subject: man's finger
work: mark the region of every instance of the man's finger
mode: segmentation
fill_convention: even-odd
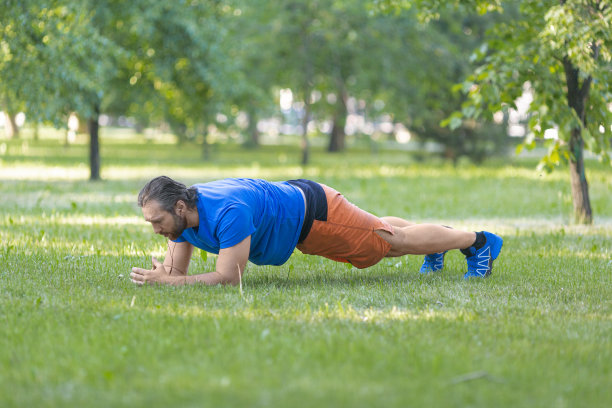
[[[131,281],[136,284],[141,285],[144,283],[144,276],[133,272],[130,275]]]
[[[146,273],[150,272],[150,270],[143,269],[141,268],[133,267],[132,270],[132,272],[140,275],[144,275]]]
[[[161,266],[162,266],[161,262],[154,257],[152,257],[152,263],[154,267],[154,269],[156,269]]]

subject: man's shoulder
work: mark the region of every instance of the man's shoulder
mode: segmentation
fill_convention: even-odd
[[[251,181],[257,182],[257,180],[251,179],[223,179],[201,184],[195,184],[198,194],[198,211],[202,210],[208,217],[214,219],[226,214],[227,212],[236,213],[231,209],[240,209],[244,210],[257,205],[261,202],[259,191],[263,192],[264,188],[257,188],[258,183],[251,183]]]
[[[244,189],[250,189],[259,187],[263,188],[274,183],[262,179],[242,178],[226,178],[203,183],[194,184],[193,186],[200,191],[204,192],[208,190],[221,190]]]

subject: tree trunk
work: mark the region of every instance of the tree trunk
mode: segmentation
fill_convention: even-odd
[[[259,147],[259,138],[260,134],[257,128],[257,114],[252,110],[247,111],[248,122],[248,126],[247,130],[248,136],[247,140],[242,144],[247,148],[255,148]]]
[[[308,124],[310,120],[310,105],[309,96],[305,97],[304,114],[302,121],[302,140],[301,144],[302,152],[302,159],[301,164],[304,166],[308,165],[309,161],[310,149],[310,145],[308,137]],[[307,95],[310,95],[309,91]]]
[[[311,37],[309,31],[309,27],[313,20],[308,19],[308,21],[304,21],[300,26],[301,49],[301,53],[304,63],[304,75],[302,85],[304,105],[304,114],[302,120],[302,140],[301,144],[302,152],[302,159],[301,164],[304,166],[308,165],[310,153],[310,145],[308,137],[308,123],[310,122],[311,106],[311,96],[313,85],[314,72],[313,59],[310,50]]]
[[[187,139],[187,126],[186,124],[174,119],[166,119],[170,127],[171,132],[176,136],[177,140],[177,145],[182,145]]]
[[[571,155],[569,168],[570,168],[571,187],[575,221],[579,223],[591,224],[593,220],[588,187],[585,171],[583,155],[583,149],[584,143],[582,138],[580,128],[573,129],[570,141],[570,149]]]
[[[202,157],[204,161],[209,161],[210,159],[210,145],[208,141],[208,131],[205,125],[203,132],[202,153]]]
[[[9,112],[7,108],[4,113],[5,115],[5,133],[8,138],[13,139],[18,139],[19,137],[19,129],[16,123],[14,114]]]
[[[143,136],[144,132],[146,128],[146,124],[143,121],[137,120],[135,124],[134,130],[137,135],[142,136]]]
[[[330,138],[328,148],[328,152],[342,152],[345,148],[345,136],[344,127],[345,121],[340,120],[336,116],[333,120],[332,129],[330,134]]]
[[[348,113],[346,101],[347,97],[345,90],[341,90],[339,93],[338,100],[336,104],[336,109],[334,113],[333,121],[328,148],[328,152],[339,152],[345,150],[345,139],[346,141],[345,127]]]
[[[36,142],[40,140],[40,122],[36,121],[33,128],[33,138]]]
[[[94,107],[94,112],[92,116],[88,121],[90,137],[90,181],[100,180],[100,162],[99,139],[99,117],[100,109],[98,103]]]
[[[592,210],[590,203],[589,193],[584,164],[584,157],[583,153],[584,143],[582,136],[582,127],[577,127],[572,129],[569,143],[570,157],[570,174],[573,204],[575,221],[579,223],[591,224],[593,220]],[[593,78],[589,77],[583,81],[582,86],[579,83],[579,70],[573,66],[569,58],[565,57],[563,61],[568,91],[567,92],[568,105],[574,110],[581,121],[583,126],[586,126],[585,106],[589,96],[590,84]]]

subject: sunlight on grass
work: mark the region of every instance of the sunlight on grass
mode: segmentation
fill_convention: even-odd
[[[323,308],[312,310],[297,310],[293,309],[277,310],[247,308],[230,311],[223,309],[208,308],[204,306],[196,306],[164,307],[156,306],[143,308],[149,313],[185,317],[204,317],[223,319],[233,317],[256,321],[264,320],[285,321],[297,321],[307,323],[318,323],[332,320],[341,321],[376,324],[385,322],[404,321],[416,321],[455,320],[465,322],[472,320],[476,316],[472,313],[462,310],[439,310],[429,309],[417,311],[409,310],[404,310],[394,306],[387,310],[369,308],[362,310],[357,310],[350,305],[345,307],[340,304],[331,307],[326,303]],[[138,294],[133,297],[134,303],[138,302]],[[248,306],[249,301],[245,299],[245,305]],[[134,305],[131,300],[129,308]]]
[[[36,163],[29,163],[20,165],[11,165],[11,167],[0,167],[0,179],[9,180],[27,180],[46,181],[85,180],[89,178],[89,168],[84,164],[72,167],[67,167],[47,166]]]
[[[411,163],[396,165],[381,163],[373,166],[366,162],[359,166],[347,169],[344,157],[338,155],[338,160],[322,163],[324,165],[304,167],[297,165],[285,164],[276,160],[264,162],[250,159],[246,156],[236,158],[231,167],[217,165],[214,160],[210,162],[200,161],[190,161],[183,164],[178,161],[169,161],[164,157],[151,156],[148,164],[140,163],[136,165],[124,165],[102,162],[102,178],[108,180],[138,180],[150,178],[163,173],[175,177],[201,181],[229,177],[248,177],[278,179],[307,177],[314,178],[323,177],[355,177],[365,180],[379,177],[426,178],[446,178],[450,174],[460,179],[466,180],[495,177],[506,179],[520,179],[548,183],[554,183],[568,180],[568,173],[562,169],[549,174],[537,171],[533,168],[508,165],[494,168],[481,168],[473,166],[455,167],[445,164],[436,166],[426,163]],[[46,181],[87,180],[89,176],[89,168],[85,161],[77,164],[63,165],[45,164],[42,156],[37,160],[30,160],[26,154],[22,160],[0,165],[0,180],[25,180]],[[588,168],[588,177],[612,187],[612,177],[609,172]],[[168,149],[176,149],[174,145]],[[181,153],[177,152],[179,158]]]
[[[56,213],[52,214],[39,216],[21,216],[14,218],[8,215],[4,216],[5,222],[10,219],[10,224],[19,225],[42,225],[46,223],[51,223],[59,225],[82,226],[102,226],[106,225],[121,226],[146,226],[145,222],[142,217],[132,216],[115,216],[93,215],[89,216],[83,215],[74,215],[62,213]]]
[[[146,225],[141,217],[127,216],[117,216],[107,217],[98,215],[94,216],[80,216],[67,216],[57,217],[58,224],[63,225],[81,225],[79,226],[98,225],[131,226],[135,225],[140,226]]]
[[[242,166],[238,165],[229,169],[212,165],[208,166],[204,169],[196,168],[187,168],[179,166],[165,166],[141,166],[136,169],[132,167],[110,167],[103,170],[102,174],[103,178],[110,180],[146,180],[161,175],[165,175],[190,183],[196,183],[231,177],[238,177],[261,178],[272,180],[279,180],[289,178],[301,178],[307,176],[311,177],[319,174],[318,170],[312,169],[305,170],[301,167],[278,167]]]
[[[552,217],[534,216],[533,218],[523,217],[497,217],[493,218],[485,217],[478,217],[458,219],[450,218],[424,218],[416,221],[420,223],[430,223],[447,225],[458,229],[475,230],[473,231],[483,230],[492,231],[506,236],[511,235],[520,235],[528,233],[555,233],[571,235],[592,236],[609,234],[612,229],[612,217],[601,217],[597,218],[592,226],[577,225],[567,224],[567,220],[559,217],[550,216]]]
[[[194,183],[229,177],[240,177],[261,178],[273,180],[279,180],[288,178],[317,177],[321,173],[319,169],[305,169],[299,166],[279,167],[237,166],[230,169],[221,167],[209,166],[205,169],[195,168],[186,168],[179,165],[160,165],[156,166],[146,165],[139,165],[138,167],[104,166],[100,174],[104,180],[124,181],[129,180],[146,180],[162,174],[182,180],[193,180]],[[89,168],[84,165],[72,167],[65,167],[47,166],[34,163],[30,164],[11,165],[11,167],[0,167],[0,180],[37,181],[68,181],[89,180]]]

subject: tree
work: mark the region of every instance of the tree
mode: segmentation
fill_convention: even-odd
[[[455,162],[462,157],[467,157],[473,161],[479,162],[490,156],[505,151],[507,138],[501,125],[485,124],[474,121],[466,121],[452,131],[440,125],[443,120],[460,108],[466,96],[450,91],[452,87],[468,75],[472,66],[468,56],[482,38],[484,27],[491,23],[486,19],[464,16],[449,12],[442,14],[438,20],[428,24],[419,21],[415,10],[407,10],[399,13],[377,15],[372,40],[363,46],[369,50],[361,72],[371,72],[368,87],[373,93],[373,97],[384,103],[383,111],[391,114],[394,121],[401,123],[421,141],[431,140],[442,146],[441,155]]]
[[[312,109],[311,95],[316,85],[316,71],[318,60],[318,48],[322,42],[320,37],[321,33],[318,29],[320,22],[317,18],[317,14],[321,1],[295,0],[287,0],[278,8],[277,21],[273,26],[272,35],[278,39],[275,58],[279,63],[279,68],[276,72],[279,84],[284,88],[291,88],[302,101],[303,107],[300,120],[302,129],[301,141],[302,155],[301,163],[305,165],[309,163],[310,149],[310,142],[308,136],[308,125],[311,121]]]
[[[37,121],[41,119],[53,120],[56,125],[63,123],[70,112],[76,112],[88,122],[90,137],[90,180],[100,179],[99,127],[98,120],[100,112],[107,111],[122,114],[135,114],[141,122],[162,117],[174,123],[184,124],[192,132],[202,132],[225,98],[223,91],[233,83],[231,64],[225,57],[219,39],[223,31],[217,22],[225,9],[219,1],[195,0],[189,2],[153,3],[146,0],[121,1],[117,0],[52,0],[43,4],[34,0],[7,0],[0,23],[0,79],[0,101],[24,104],[29,117]]]
[[[275,41],[275,54],[274,59],[277,63],[277,84],[284,88],[291,88],[303,107],[300,111],[302,132],[302,162],[307,163],[309,153],[308,124],[313,118],[331,120],[331,128],[329,138],[328,151],[342,151],[345,146],[345,128],[348,112],[348,98],[369,98],[373,94],[364,86],[366,82],[363,78],[377,75],[375,71],[365,72],[364,67],[372,49],[363,46],[371,36],[372,19],[369,15],[364,1],[343,1],[321,0],[316,1],[294,0],[286,0],[277,8],[271,27],[272,37]],[[385,42],[375,45],[374,49],[385,49]]]
[[[5,1],[0,29],[2,34],[0,57],[0,92],[12,102],[22,104],[29,117],[36,122],[40,120],[51,120],[58,126],[65,121],[71,111],[78,111],[82,116],[90,118],[96,114],[96,105],[89,102],[100,98],[98,92],[101,87],[101,79],[104,75],[109,47],[108,41],[91,25],[91,13],[83,9],[81,3],[76,1],[50,1],[44,4],[32,0],[14,1]],[[91,171],[91,179],[99,178],[99,154],[92,151]]]
[[[331,128],[329,136],[328,152],[339,152],[344,150],[346,145],[346,138],[345,129],[348,113],[348,101],[349,97],[359,98],[364,96],[363,77],[372,73],[364,70],[364,60],[370,56],[371,49],[364,46],[364,41],[371,37],[374,19],[368,15],[365,1],[334,1],[321,8],[319,15],[324,31],[322,37],[325,45],[322,49],[321,68],[322,73],[319,87],[325,97],[317,109],[324,115],[331,118]],[[377,45],[378,49],[386,48],[384,43]]]
[[[529,108],[529,127],[534,136],[542,136],[545,129],[558,127],[559,138],[550,142],[549,150],[540,163],[548,170],[563,162],[569,162],[570,175],[575,221],[590,224],[593,218],[584,163],[584,149],[589,150],[610,164],[610,144],[612,113],[607,105],[612,95],[612,29],[612,4],[604,0],[551,0],[545,1],[525,0],[519,3],[516,17],[498,22],[487,33],[488,40],[473,56],[481,65],[459,86],[469,98],[458,113],[451,116],[447,122],[452,129],[467,119],[490,119],[495,112],[512,107],[522,91],[522,84],[529,83],[535,97]],[[376,3],[383,8],[390,8],[416,6],[425,19],[439,17],[439,10],[452,7],[479,13],[506,12],[512,9],[512,3],[493,0],[444,1],[440,0],[384,0]],[[531,136],[524,144],[529,148],[536,144]]]
[[[202,135],[203,157],[208,158],[210,154],[207,132],[208,127],[213,124],[217,113],[226,110],[232,98],[232,92],[241,84],[237,78],[235,64],[227,54],[226,31],[223,22],[227,15],[232,13],[232,8],[216,1],[201,1],[158,3],[146,5],[146,9],[132,14],[133,20],[124,20],[122,25],[131,28],[116,40],[127,52],[127,56],[109,88],[113,90],[113,96],[107,106],[112,110],[135,116],[143,123],[154,118],[166,120],[181,141]]]
[[[349,99],[358,101],[360,112],[375,121],[391,116],[394,121],[403,123],[423,139],[433,139],[445,146],[445,155],[454,160],[465,154],[478,161],[502,148],[506,139],[501,126],[467,123],[457,132],[451,132],[439,125],[442,120],[460,107],[466,97],[452,94],[450,88],[467,75],[470,64],[467,54],[475,45],[480,34],[482,22],[448,16],[435,25],[419,24],[413,12],[399,15],[379,14],[372,15],[367,8],[368,1],[333,1],[303,2],[287,0],[283,8],[276,12],[276,23],[273,37],[276,42],[278,66],[282,67],[278,82],[296,91],[303,99],[303,83],[311,83],[309,99],[304,101],[304,109],[313,118],[331,121],[328,151],[342,151],[345,146],[344,128],[347,120]],[[475,32],[472,36],[464,34],[468,29]],[[300,30],[300,24],[309,28]],[[289,12],[297,9],[299,14]]]
[[[270,33],[274,26],[278,21],[277,5],[266,1],[244,0],[233,0],[232,5],[232,15],[225,18],[223,24],[227,29],[227,35],[223,47],[226,51],[229,59],[233,64],[233,69],[230,106],[230,116],[240,113],[244,113],[248,122],[243,132],[245,137],[242,145],[246,148],[257,148],[260,144],[260,135],[257,125],[260,118],[272,116],[278,112],[278,104],[273,94],[278,92],[278,81],[277,83],[279,61],[275,58],[279,39]]]

